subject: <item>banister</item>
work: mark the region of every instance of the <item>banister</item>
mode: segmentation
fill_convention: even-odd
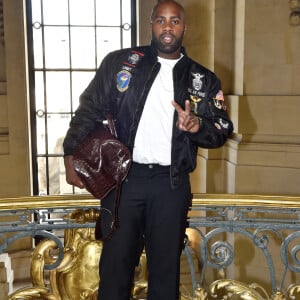
[[[248,195],[226,194],[194,194],[191,208],[189,212],[189,227],[187,243],[184,252],[190,264],[194,263],[192,257],[196,255],[199,261],[199,265],[191,265],[191,279],[194,292],[189,296],[182,295],[182,299],[204,300],[219,297],[215,295],[222,291],[223,295],[235,293],[246,295],[244,299],[269,299],[284,300],[300,298],[300,197],[296,195]],[[10,243],[24,236],[43,236],[51,239],[51,235],[58,248],[64,247],[57,237],[51,233],[51,229],[84,228],[94,227],[94,223],[79,224],[65,217],[78,209],[99,209],[100,200],[92,198],[88,193],[79,195],[47,196],[36,196],[9,198],[0,198],[0,253],[6,250]],[[234,264],[236,257],[240,256],[240,249],[244,249],[246,258],[252,253],[256,255],[262,255],[262,262],[258,264],[262,269],[257,272],[257,279],[259,283],[252,282],[255,278],[249,277],[250,282],[244,283],[240,281],[240,269],[247,269],[247,265],[252,263],[253,257],[244,265]],[[199,276],[194,275],[200,265]],[[59,264],[58,260],[53,267]],[[5,233],[10,233],[8,238]]]

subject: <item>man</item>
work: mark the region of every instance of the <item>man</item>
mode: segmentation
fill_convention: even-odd
[[[227,114],[219,79],[213,73],[189,58],[182,46],[183,39],[186,28],[184,8],[175,1],[161,1],[154,7],[151,18],[152,36],[151,45],[116,51],[107,55],[103,61],[94,78],[81,96],[80,104],[72,121],[64,142],[65,160],[67,182],[79,187],[85,187],[74,171],[72,164],[72,153],[80,141],[94,128],[97,121],[105,119],[105,113],[110,112],[115,120],[119,139],[130,148],[133,154],[133,164],[122,186],[119,210],[119,227],[110,240],[104,242],[100,263],[100,275],[99,300],[129,300],[135,268],[141,252],[141,245],[145,246],[148,265],[148,300],[177,300],[179,295],[180,256],[182,251],[187,215],[191,200],[189,174],[196,168],[197,147],[214,148],[223,146],[233,129],[232,123]],[[100,202],[103,209],[102,227],[106,230],[111,219],[108,212],[113,210],[114,191]]]

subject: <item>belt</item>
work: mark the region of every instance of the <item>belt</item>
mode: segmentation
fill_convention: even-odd
[[[132,165],[134,167],[140,168],[155,169],[169,169],[170,167],[170,165],[161,165],[156,163],[144,164],[133,162]]]

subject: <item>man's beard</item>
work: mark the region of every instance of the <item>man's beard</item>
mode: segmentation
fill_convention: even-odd
[[[176,38],[173,36],[175,40],[175,42],[171,44],[164,44],[155,36],[153,32],[152,33],[152,41],[154,45],[157,49],[159,51],[166,54],[171,54],[177,51],[181,47],[184,35],[184,33],[178,38]]]

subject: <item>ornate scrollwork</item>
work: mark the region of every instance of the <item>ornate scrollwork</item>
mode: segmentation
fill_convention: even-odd
[[[221,241],[217,241],[219,242],[215,242],[211,247],[211,256],[214,261],[220,266],[225,267],[231,264],[231,263],[233,259],[233,255],[234,251],[232,245],[227,242]]]
[[[131,299],[146,299],[147,297],[148,282],[147,263],[145,251],[143,251],[142,255],[141,255],[139,264],[137,268],[136,269],[135,275],[134,286],[132,292],[133,298]]]
[[[289,286],[287,290],[287,294],[290,300],[291,299],[300,299],[300,284],[293,284]]]
[[[35,287],[29,288],[31,287],[27,287],[19,290],[15,293],[10,296],[9,295],[9,300],[33,300],[37,299],[50,300],[57,300],[57,298],[53,295],[49,294],[49,289],[41,287]]]
[[[102,245],[100,241],[96,241],[94,235],[94,228],[70,228],[65,230],[65,234],[64,238],[65,242],[63,257],[59,262],[59,265],[53,268],[57,263],[59,255],[59,249],[55,240],[46,239],[40,242],[35,249],[32,256],[31,269],[31,275],[33,287],[26,288],[16,292],[10,296],[9,300],[22,299],[71,299],[83,299],[96,300],[99,280],[98,267]],[[75,210],[68,218],[83,224],[89,222],[95,222],[100,212],[93,209],[87,210]],[[48,289],[45,278],[45,272],[46,266],[53,266],[50,268],[50,288]]]
[[[208,241],[214,237],[227,231],[223,228],[219,229],[210,230],[209,234],[206,235],[201,244],[201,254],[202,260],[206,262],[208,266],[216,269],[220,269],[226,267],[232,263],[234,254],[233,246],[229,242],[225,241],[221,241],[219,240],[215,242],[210,246]]]
[[[299,257],[300,253],[300,244],[299,246],[300,232],[298,231],[292,233],[285,238],[281,246],[281,257],[283,262],[288,268],[294,272],[300,272],[300,261]],[[290,246],[291,250],[288,250]]]
[[[262,287],[261,289],[264,293],[264,295],[262,295],[255,289],[259,286],[255,284],[253,285],[247,285],[241,282],[235,280],[231,280],[223,279],[222,280],[218,280],[212,283],[209,287],[209,291],[212,297],[216,299],[230,299],[233,295],[237,296],[241,299],[250,300],[264,300],[268,299],[268,295]],[[226,298],[223,296],[226,295]]]

